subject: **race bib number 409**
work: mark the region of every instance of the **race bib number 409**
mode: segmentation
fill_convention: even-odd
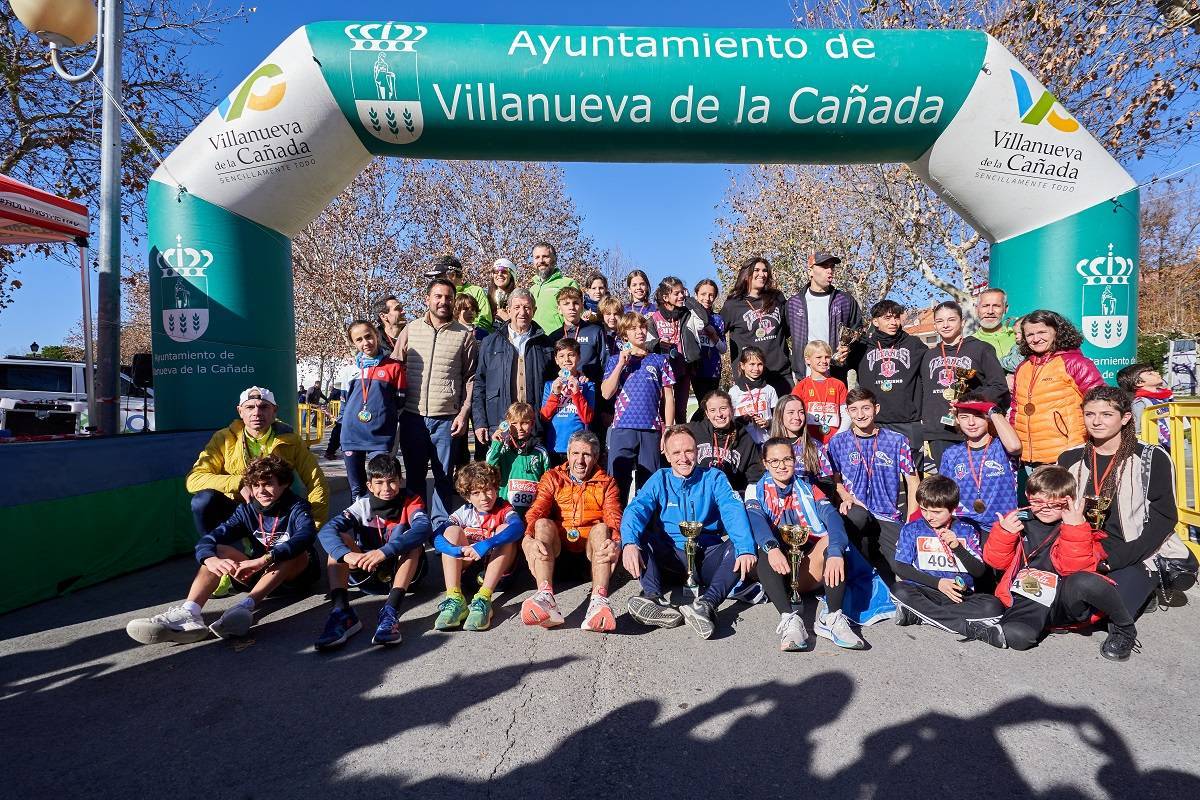
[[[960,560],[943,546],[939,538],[935,537],[918,537],[916,541],[917,563],[917,568],[926,572],[954,572],[965,573],[967,570]]]

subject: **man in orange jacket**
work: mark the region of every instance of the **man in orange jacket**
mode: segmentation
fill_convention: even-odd
[[[564,621],[554,596],[553,579],[556,562],[564,547],[571,562],[581,566],[584,558],[589,562],[592,580],[592,595],[581,629],[606,633],[615,629],[615,617],[608,599],[608,585],[619,556],[618,542],[621,524],[621,508],[616,481],[599,468],[600,443],[594,432],[583,430],[573,434],[568,441],[566,463],[550,470],[540,479],[534,501],[526,513],[526,533],[523,549],[539,590],[522,604],[521,617],[524,624],[555,627]]]

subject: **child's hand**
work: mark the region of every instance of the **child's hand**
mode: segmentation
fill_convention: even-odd
[[[713,326],[707,325],[701,331],[710,341],[714,343],[718,341],[719,335]]]
[[[845,578],[844,557],[827,557],[826,560],[823,579],[826,585],[835,587],[841,584]]]
[[[790,572],[790,561],[780,548],[773,548],[767,552],[767,560],[770,567],[777,573],[781,575],[788,575]]]
[[[252,494],[249,486],[243,485],[239,491],[240,496],[244,502],[249,503],[252,499]]]
[[[350,552],[344,556],[342,560],[344,564],[354,569],[360,569],[360,561],[364,554],[360,552]]]
[[[563,386],[563,378],[555,378],[552,384],[550,390],[551,395],[562,394]]]
[[[1086,507],[1086,499],[1081,491],[1078,496],[1070,499],[1067,508],[1063,511],[1062,522],[1069,525],[1080,525],[1086,523],[1086,518],[1084,514]]]
[[[214,556],[205,560],[204,565],[209,572],[219,577],[223,577],[227,575],[233,576],[238,568],[238,563],[230,559],[222,559]]]
[[[1019,533],[1024,530],[1024,525],[1018,515],[1020,510],[1014,510],[1003,516],[997,513],[998,520],[1002,528],[1011,533]]]
[[[388,558],[380,549],[375,549],[361,555],[358,560],[357,569],[368,571],[373,571]]]
[[[943,545],[951,549],[955,548],[959,546],[960,541],[956,536],[951,528],[949,526],[937,530],[937,534]]]
[[[849,354],[849,349],[848,345],[839,343],[832,360],[836,363],[844,363]]]
[[[962,603],[962,590],[959,585],[952,580],[943,578],[938,581],[938,589],[954,603]]]
[[[480,560],[480,556],[475,550],[473,546],[462,547],[460,557],[463,561],[472,562]]]
[[[266,561],[265,557],[250,559],[240,562],[231,577],[243,582],[257,573],[265,567]]]
[[[579,390],[579,379],[573,376],[566,384],[565,389],[565,393],[569,396],[575,395]]]

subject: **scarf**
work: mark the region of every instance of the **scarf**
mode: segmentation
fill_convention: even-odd
[[[672,322],[680,321],[689,311],[685,304],[670,310],[668,310],[659,305],[658,309],[658,313],[665,319]]]
[[[264,506],[255,498],[251,498],[250,503],[255,512],[263,517],[278,518],[286,516],[293,500],[291,488],[287,489],[268,506]]]
[[[739,375],[736,382],[737,386],[744,391],[748,391],[762,389],[766,384],[766,374],[764,369],[764,373],[757,379],[750,379],[739,371]]]
[[[1140,388],[1135,391],[1135,396],[1160,402],[1173,399],[1173,391],[1168,387],[1163,387],[1159,389],[1152,389]]]
[[[373,367],[377,366],[382,360],[382,356],[378,353],[374,356],[367,356],[361,352],[356,354],[355,359],[356,366],[360,369]]]
[[[795,524],[799,519],[800,512],[815,535],[824,535],[827,531],[817,511],[815,498],[810,487],[803,479],[794,476],[790,485],[781,489],[769,473],[764,475],[760,482],[760,491],[761,502],[774,524]]]
[[[372,515],[387,520],[393,520],[399,517],[405,505],[405,499],[402,493],[398,493],[395,497],[389,500],[383,500],[373,495],[369,495],[369,505]]]

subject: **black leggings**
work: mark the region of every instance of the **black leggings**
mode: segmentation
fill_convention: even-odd
[[[1013,595],[1013,605],[1000,618],[1008,647],[1017,650],[1028,650],[1035,646],[1042,638],[1047,627],[1088,622],[1094,613],[1104,615],[1117,627],[1133,628],[1134,616],[1128,611],[1116,586],[1097,573],[1081,572],[1061,578],[1057,594],[1051,607],[1046,607],[1024,596]]]
[[[760,550],[757,572],[758,578],[768,597],[778,612],[782,614],[791,612],[791,575],[780,575],[769,565],[766,552]],[[843,604],[846,582],[845,577],[842,582],[833,587],[825,586],[825,594],[828,608],[831,612],[841,610]],[[803,570],[807,562],[807,554],[798,567]]]

